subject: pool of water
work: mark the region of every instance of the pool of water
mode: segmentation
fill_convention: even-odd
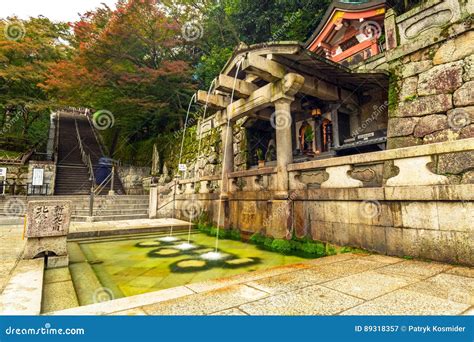
[[[135,238],[80,242],[78,245],[86,260],[87,267],[91,267],[101,285],[109,291],[111,296],[115,298],[130,296],[177,286],[259,270],[275,266],[300,262],[305,259],[295,256],[287,256],[261,249],[256,246],[244,242],[229,240],[220,240],[218,250],[224,258],[215,261],[212,254],[209,259],[202,256],[214,251],[215,238],[200,233],[191,235],[190,240],[191,246],[182,244],[188,242],[187,234],[178,236],[179,240],[170,242],[162,241],[160,236],[151,236]],[[80,263],[69,266],[76,290],[89,287],[88,285],[80,286],[77,282],[85,282],[84,274],[78,274],[81,270]],[[91,285],[92,291],[95,286]]]

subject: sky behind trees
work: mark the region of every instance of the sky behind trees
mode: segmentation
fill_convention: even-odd
[[[79,17],[78,13],[83,13],[87,11],[92,10],[104,3],[113,8],[117,0],[21,0],[9,1],[3,0],[0,9],[0,18],[3,18],[15,15],[22,19],[27,19],[30,17],[35,17],[42,15],[54,21],[63,21],[68,22],[77,21]]]

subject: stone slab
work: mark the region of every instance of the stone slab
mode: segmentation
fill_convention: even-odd
[[[241,274],[226,278],[215,279],[197,283],[188,284],[185,286],[196,292],[202,292],[209,291],[228,286],[235,285],[256,280],[286,273],[293,272],[300,269],[306,269],[311,266],[308,264],[293,264],[291,265],[279,266],[275,267],[265,270],[260,271]]]
[[[77,307],[79,305],[77,297],[75,291],[74,286],[71,280],[65,281],[49,283],[44,285],[42,303],[42,313],[45,313],[60,310]]]
[[[183,286],[152,292],[134,296],[116,299],[111,301],[93,304],[70,309],[66,310],[58,311],[50,314],[57,315],[103,315],[119,313],[147,305],[154,304],[173,299],[193,294],[194,292]]]
[[[362,299],[369,300],[398,289],[418,280],[416,279],[410,279],[405,277],[388,275],[373,271],[369,271],[338,279],[324,284],[324,286]]]
[[[44,259],[35,259],[31,260],[21,260],[14,270],[12,275],[3,292],[0,296],[0,315],[39,315],[41,311],[41,302],[43,285]]]
[[[469,306],[465,304],[461,304],[431,296],[403,289],[400,289],[343,312],[342,315],[458,315],[465,311]]]
[[[457,275],[443,273],[411,285],[405,289],[425,294],[452,301],[470,305],[474,305],[474,278],[465,277]]]
[[[240,316],[247,315],[247,314],[240,310],[236,308],[230,308],[232,309],[228,309],[214,313],[211,315],[218,316]]]
[[[248,302],[257,300],[267,296],[269,294],[244,285],[235,285],[228,287],[184,297],[177,300],[172,300],[162,303],[146,306],[142,308],[148,315],[204,315],[228,309]]]
[[[442,272],[446,271],[452,267],[450,265],[433,262],[411,261],[406,261],[381,268],[377,271],[387,274],[393,274],[405,276],[414,277],[422,279],[430,277]]]
[[[250,315],[333,315],[364,302],[362,300],[318,285],[315,285],[294,291],[273,296],[240,306],[239,309]]]
[[[321,283],[333,278],[330,278],[335,276],[332,274],[314,268],[314,269],[303,270],[289,273],[287,273],[246,283],[248,285],[257,289],[271,294],[282,293],[292,291]]]

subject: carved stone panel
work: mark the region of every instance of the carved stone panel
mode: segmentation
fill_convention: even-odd
[[[27,216],[27,221],[26,238],[34,238],[60,236],[65,236],[68,234],[71,215],[71,201],[31,201],[28,203]]]

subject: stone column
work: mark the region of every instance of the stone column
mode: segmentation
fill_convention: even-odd
[[[292,122],[291,111],[290,106],[293,99],[289,98],[280,98],[274,102],[275,108],[275,116],[274,121],[276,132],[277,165],[277,181],[278,189],[276,194],[277,198],[282,199],[288,198],[288,193],[289,181],[287,169],[288,164],[292,163],[293,159],[292,150],[292,136],[291,132]]]
[[[158,188],[156,184],[152,184],[151,186],[150,184],[149,204],[149,218],[152,219],[157,217],[158,196]]]
[[[397,34],[396,21],[396,14],[394,10],[392,9],[388,9],[385,15],[384,26],[385,30],[386,44],[386,49],[389,50],[396,48],[398,44],[397,40],[398,40]]]
[[[221,196],[228,197],[229,186],[228,183],[228,177],[229,173],[233,172],[234,168],[233,138],[233,133],[232,124],[228,125],[226,121],[221,127],[222,153],[222,169],[223,180],[221,192]]]

